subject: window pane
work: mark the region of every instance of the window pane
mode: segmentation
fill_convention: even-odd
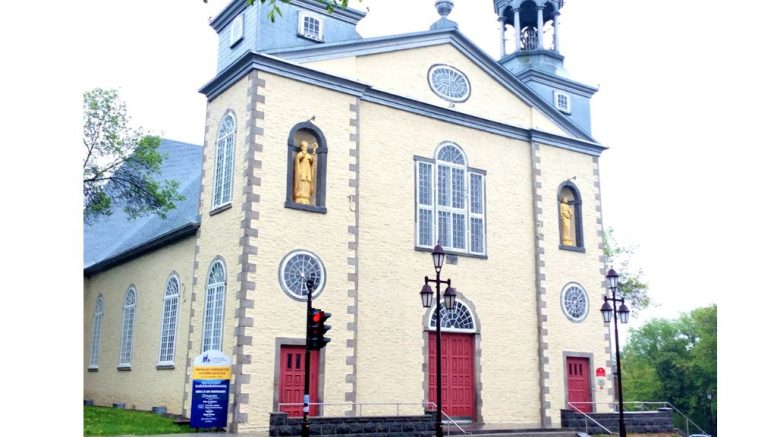
[[[465,188],[464,169],[452,168],[452,207],[461,209],[465,208]]]
[[[482,193],[482,175],[472,173],[470,176],[470,213],[483,214]]]
[[[223,189],[221,197],[221,203],[223,204],[231,201],[232,187],[232,179],[234,143],[234,134],[227,137],[226,142],[224,165],[224,172]]]
[[[437,204],[444,206],[450,206],[450,168],[445,166],[438,166],[438,179],[437,183],[438,187],[438,200]]]
[[[419,204],[432,206],[432,187],[431,174],[432,168],[431,164],[423,163],[418,163],[418,198]]]
[[[465,164],[464,158],[462,154],[456,147],[448,145],[440,149],[438,155],[438,160],[463,165]]]
[[[432,211],[427,209],[418,209],[419,231],[419,245],[426,246],[433,246],[432,235]]]
[[[484,242],[483,233],[483,219],[479,218],[471,218],[471,251],[475,253],[484,253],[483,240]]]
[[[443,211],[438,211],[438,239],[440,243],[443,247],[450,247],[450,234],[451,230],[450,221],[450,213]]]
[[[466,242],[465,237],[465,218],[464,214],[456,214],[452,214],[453,222],[453,247],[459,249],[466,249],[465,242]]]
[[[222,140],[217,143],[215,166],[213,207],[220,206],[222,203],[221,199],[224,165],[224,141]]]

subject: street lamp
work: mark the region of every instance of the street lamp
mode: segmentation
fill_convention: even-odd
[[[614,319],[614,327],[617,371],[619,412],[619,437],[626,437],[626,431],[624,419],[622,384],[622,379],[619,346],[618,323],[618,319],[624,324],[628,323],[629,315],[630,312],[625,303],[623,298],[617,298],[616,293],[618,290],[618,278],[619,276],[615,270],[611,268],[606,275],[609,287],[613,295],[609,299],[605,293],[604,300],[601,310],[605,324]],[[617,310],[617,317],[613,318],[613,307],[608,303],[611,301],[614,307],[619,301],[621,304]]]
[[[445,254],[442,248],[438,243],[434,248],[432,252],[433,261],[436,274],[436,279],[430,279],[425,275],[425,283],[420,293],[422,303],[424,308],[429,308],[432,303],[432,290],[428,282],[434,282],[436,285],[436,303],[435,312],[437,321],[436,326],[436,394],[437,406],[435,431],[436,429],[436,437],[443,437],[442,424],[442,392],[441,357],[442,353],[441,348],[441,328],[440,305],[440,284],[444,283],[448,285],[443,296],[445,305],[448,310],[452,310],[455,306],[456,293],[455,288],[451,287],[451,279],[441,280],[440,274],[444,259]]]

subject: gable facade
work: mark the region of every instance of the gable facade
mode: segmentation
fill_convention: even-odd
[[[159,322],[145,316],[155,311],[140,306],[153,282],[158,315],[166,278],[175,270],[182,282],[181,302],[188,301],[188,309],[180,312],[179,333],[186,333],[187,341],[177,341],[175,369],[155,369],[150,362],[133,362],[132,370],[103,369],[85,372],[85,397],[104,405],[121,400],[144,410],[162,403],[171,412],[191,416],[191,360],[202,352],[213,320],[209,277],[215,262],[224,266],[221,351],[233,357],[229,423],[233,431],[255,431],[268,427],[269,413],[283,408],[278,390],[282,348],[305,343],[305,302],[289,288],[286,266],[297,255],[321,262],[322,287],[313,305],[332,313],[329,345],[319,354],[318,393],[322,415],[340,415],[421,414],[430,400],[431,311],[421,307],[418,293],[426,276],[434,276],[429,247],[422,234],[430,229],[435,241],[445,233],[448,258],[441,275],[451,279],[471,325],[443,324],[445,331],[472,344],[466,363],[471,367],[471,410],[465,410],[468,420],[487,423],[508,422],[547,427],[560,427],[560,411],[567,408],[567,357],[584,357],[592,369],[610,367],[607,329],[596,312],[604,275],[598,157],[603,148],[532,94],[529,88],[497,80],[480,62],[451,43],[299,63],[251,52],[221,71],[203,90],[208,100],[199,197],[199,225],[195,236],[121,264],[90,278],[85,291],[85,355],[88,363],[93,328],[91,314],[101,292],[106,301],[100,350],[118,349],[117,299],[131,282],[138,288],[138,327],[159,333]],[[295,202],[290,174],[301,138],[317,143],[315,177],[327,180],[307,205]],[[231,201],[212,207],[219,163],[218,130],[225,116],[235,117]],[[430,90],[427,74],[431,65],[451,65],[468,76],[472,89],[470,99],[452,106]],[[573,182],[578,194],[580,245],[560,244],[559,187]],[[113,390],[114,381],[160,380],[159,391],[141,394],[140,387]],[[612,401],[611,380],[596,388],[591,375],[591,402]],[[150,333],[137,330],[135,356],[151,353]],[[439,153],[448,145],[456,156]]]

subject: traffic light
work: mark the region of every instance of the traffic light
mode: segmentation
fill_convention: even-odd
[[[330,339],[325,337],[326,332],[332,327],[323,323],[331,317],[331,313],[328,313],[316,308],[311,308],[310,317],[308,325],[308,345],[311,350],[319,350],[325,347],[328,342],[330,342]]]

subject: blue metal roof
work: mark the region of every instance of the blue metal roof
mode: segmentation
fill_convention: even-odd
[[[158,180],[176,180],[179,184],[179,192],[185,196],[184,200],[176,203],[176,208],[168,213],[165,220],[154,214],[145,215],[130,221],[123,209],[123,203],[114,203],[113,208],[113,215],[97,217],[93,223],[84,223],[84,269],[87,274],[95,273],[118,263],[139,255],[161,243],[193,233],[199,226],[198,212],[200,195],[203,152],[202,146],[175,141],[163,138],[158,151],[165,156]]]

